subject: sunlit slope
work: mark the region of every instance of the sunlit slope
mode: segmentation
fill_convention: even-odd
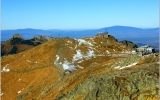
[[[72,90],[77,86],[93,75],[100,75],[105,73],[114,72],[120,70],[125,69],[125,66],[133,65],[135,63],[137,64],[145,58],[141,57],[130,55],[131,49],[128,48],[121,44],[120,45],[112,35],[107,38],[92,37],[80,39],[63,38],[59,38],[48,41],[31,49],[25,51],[14,55],[9,55],[1,59],[2,66],[1,68],[2,84],[2,100],[40,100],[42,99],[47,100],[56,99],[62,95],[66,94]]]

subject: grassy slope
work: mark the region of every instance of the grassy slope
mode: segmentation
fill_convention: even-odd
[[[2,91],[3,95],[2,96],[2,100],[10,100],[15,99],[18,97],[19,100],[24,99],[24,100],[39,99],[48,99],[48,100],[56,98],[60,95],[65,94],[72,90],[81,83],[85,81],[88,77],[95,75],[99,75],[114,70],[111,70],[111,64],[119,59],[119,57],[115,57],[113,58],[106,56],[89,59],[79,64],[79,65],[83,66],[84,69],[79,69],[75,70],[72,74],[68,75],[64,75],[64,73],[62,69],[54,66],[54,62],[56,58],[56,55],[59,54],[62,58],[66,58],[69,61],[71,61],[72,57],[72,55],[76,53],[75,50],[70,49],[65,45],[68,41],[72,41],[72,43],[68,45],[71,47],[75,47],[78,43],[73,39],[55,39],[50,41],[49,41],[42,44],[38,46],[23,52],[19,53],[15,55],[10,55],[2,59],[2,68],[8,64],[10,64],[6,67],[9,68],[10,72],[5,73],[4,71],[2,74]],[[111,37],[109,42],[111,42],[115,45],[104,45],[100,42],[106,42],[106,40],[102,40],[95,38],[94,40],[96,44],[95,43],[95,47],[96,49],[96,45],[98,50],[102,53],[106,50],[110,50],[109,51],[114,53],[113,48],[114,49],[117,50],[115,53],[120,52],[122,52],[122,49],[128,49],[127,47],[122,48],[120,44],[116,43],[112,37]],[[82,45],[76,48],[79,49],[84,52],[87,50],[85,46]],[[22,90],[22,92],[18,94],[17,92],[19,91]],[[97,53],[98,54],[99,53],[95,51],[95,53]]]

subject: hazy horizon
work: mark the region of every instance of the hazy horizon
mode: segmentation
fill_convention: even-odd
[[[156,28],[160,28],[158,27],[139,27],[129,26],[115,25],[113,26],[105,26],[107,27],[103,26],[105,27],[95,28],[86,28],[82,29],[84,28],[79,29],[81,28],[71,29],[59,29],[61,28],[57,29],[53,29],[55,28],[49,29],[45,29],[35,28],[27,27],[29,28],[25,27],[27,28],[23,28],[9,29],[1,29],[4,30],[11,30],[24,29],[31,29],[44,30],[76,30],[74,31],[81,30],[91,30],[104,28],[111,27],[119,26],[122,27],[130,27],[142,29],[150,29],[154,28],[152,29]]]

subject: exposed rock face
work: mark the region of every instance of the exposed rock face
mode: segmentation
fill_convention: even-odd
[[[130,41],[124,40],[119,42],[120,43],[121,43],[127,46],[127,47],[134,48],[138,48],[137,45]]]
[[[14,34],[16,35],[12,35],[14,36],[7,41],[8,43],[9,41],[11,45],[21,44],[22,41],[24,41],[23,37],[19,34]]]
[[[47,41],[53,39],[53,37],[41,36],[35,36],[35,37],[31,39],[31,40],[35,42],[39,42],[42,43]]]
[[[19,34],[15,34],[14,36],[5,42],[1,44],[1,56],[7,55],[10,54],[15,54],[26,50],[38,45],[43,43],[49,40],[53,39],[53,37],[41,36],[36,36],[33,38],[29,40],[24,40],[22,36]]]
[[[102,39],[104,38],[108,38],[108,32],[104,32],[104,33],[97,34],[96,37],[98,37]]]
[[[15,36],[14,34],[12,38],[14,39],[15,38],[19,38],[23,40],[23,37],[19,34],[15,34]]]

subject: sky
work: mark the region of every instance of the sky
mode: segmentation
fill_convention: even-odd
[[[143,28],[150,28],[159,27],[159,0],[1,0],[1,28],[2,30],[13,29],[34,28],[35,29],[96,29],[105,27],[116,26],[114,25],[129,26]]]

